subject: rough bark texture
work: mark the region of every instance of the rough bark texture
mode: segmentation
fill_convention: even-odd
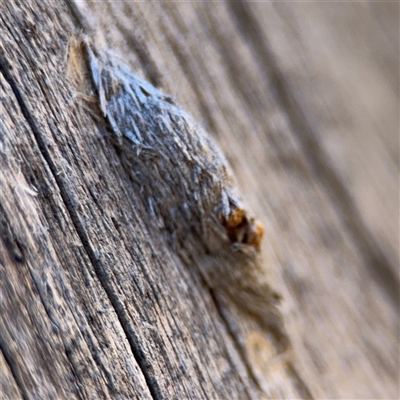
[[[173,398],[250,399],[267,398],[398,398],[399,204],[398,192],[399,5],[394,3],[216,3],[50,2],[20,2],[12,0],[0,4],[0,399],[90,398]],[[118,138],[118,127],[127,126],[126,117],[112,121],[110,112],[120,80],[104,95],[91,75],[90,57],[79,44],[82,37],[90,38],[101,64],[121,57],[130,70],[169,94],[205,128],[206,134],[191,121],[178,147],[189,151],[173,154],[181,123],[169,98],[163,98],[173,126],[167,126],[162,112],[151,118],[142,107],[134,110],[139,136]],[[239,187],[223,176],[230,174],[222,155],[210,145],[212,158],[203,153],[212,135],[232,166]],[[225,189],[241,192],[246,212],[240,232],[232,221],[243,205]],[[252,214],[265,224],[261,250],[250,237],[255,231]],[[217,179],[192,176],[188,164],[214,172]],[[197,146],[187,147],[186,133],[192,132]],[[159,96],[149,85],[142,93],[144,97]],[[275,291],[284,297],[278,314]],[[156,157],[167,154],[165,165]],[[198,186],[200,195],[189,198]],[[76,44],[71,60],[71,42]]]

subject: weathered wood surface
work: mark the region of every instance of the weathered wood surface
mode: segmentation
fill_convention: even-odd
[[[269,398],[398,398],[398,60],[399,4],[354,4],[162,3],[103,2],[52,3],[7,1],[0,4],[1,188],[0,194],[1,316],[0,320],[1,376],[0,396],[11,398],[261,398],[253,373]],[[274,342],[240,314],[237,338],[196,268],[188,268],[147,226],[146,217],[115,149],[107,140],[107,123],[87,104],[79,99],[67,75],[67,41],[84,28],[100,45],[120,53],[133,70],[169,93],[214,136],[234,168],[243,196],[266,226],[263,250],[265,272],[272,286],[284,295],[282,309],[293,351],[274,359]]]

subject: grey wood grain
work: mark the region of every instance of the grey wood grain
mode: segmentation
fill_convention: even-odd
[[[261,398],[261,388],[267,398],[398,398],[398,306],[396,298],[396,227],[390,217],[398,200],[393,193],[396,160],[391,105],[395,102],[393,69],[398,64],[392,50],[393,30],[397,23],[389,6],[346,5],[346,15],[353,15],[357,23],[348,25],[341,11],[324,5],[227,3],[67,2],[50,3],[10,1],[0,5],[1,187],[1,330],[2,370],[5,398],[121,398]],[[229,276],[229,264],[243,265],[225,251],[208,263],[203,242],[197,246],[189,231],[186,218],[179,219],[180,239],[188,238],[192,251],[183,251],[152,222],[138,183],[129,171],[133,160],[124,160],[120,143],[111,140],[112,130],[94,93],[76,89],[68,73],[67,48],[71,38],[79,36],[83,29],[100,49],[111,50],[135,73],[173,96],[175,103],[190,113],[221,147],[239,183],[235,189],[249,211],[263,222],[265,231],[256,270],[263,287],[283,295],[281,310],[290,347],[282,353],[270,326],[260,325],[235,279]],[[386,128],[379,134],[379,109],[372,100],[367,105],[369,117],[363,120],[363,96],[344,95],[347,81],[368,93],[363,81],[350,72],[344,82],[336,72],[348,64],[359,66],[366,61],[364,73],[388,102]],[[379,21],[391,21],[384,35],[389,38],[372,41],[372,53],[353,52],[354,45],[370,39],[364,26],[381,26]],[[208,278],[206,272],[215,262],[227,275]],[[355,136],[345,127],[348,120],[353,121]],[[387,209],[378,204],[380,196],[385,196]],[[217,288],[231,283],[232,293]],[[379,75],[386,76],[385,85],[379,86]],[[348,217],[354,209],[356,225]],[[392,62],[378,63],[379,55]],[[335,194],[336,183],[340,183],[340,195]],[[320,106],[317,95],[325,94]]]

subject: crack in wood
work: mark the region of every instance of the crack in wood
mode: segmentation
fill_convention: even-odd
[[[98,262],[86,233],[72,204],[67,192],[54,164],[47,150],[35,121],[29,110],[17,85],[9,71],[8,63],[0,46],[0,71],[10,86],[20,107],[22,113],[33,133],[39,149],[49,168],[58,187],[65,206],[68,212],[72,222],[99,280],[107,295],[130,345],[133,354],[142,372],[150,392],[154,400],[157,400],[162,398],[159,386],[156,380],[152,379],[144,362],[145,356],[138,345],[139,342],[133,330],[130,326],[129,320],[125,314],[124,306],[120,301],[117,294],[113,291],[111,285],[109,285],[106,273],[102,269],[100,263]]]

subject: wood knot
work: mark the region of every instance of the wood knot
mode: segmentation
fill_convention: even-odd
[[[220,214],[220,218],[222,225],[226,228],[229,239],[232,243],[240,243],[252,246],[257,247],[261,244],[264,232],[263,224],[253,218],[248,218],[244,209],[240,207],[235,207],[233,210],[232,208],[227,218],[222,214]]]

